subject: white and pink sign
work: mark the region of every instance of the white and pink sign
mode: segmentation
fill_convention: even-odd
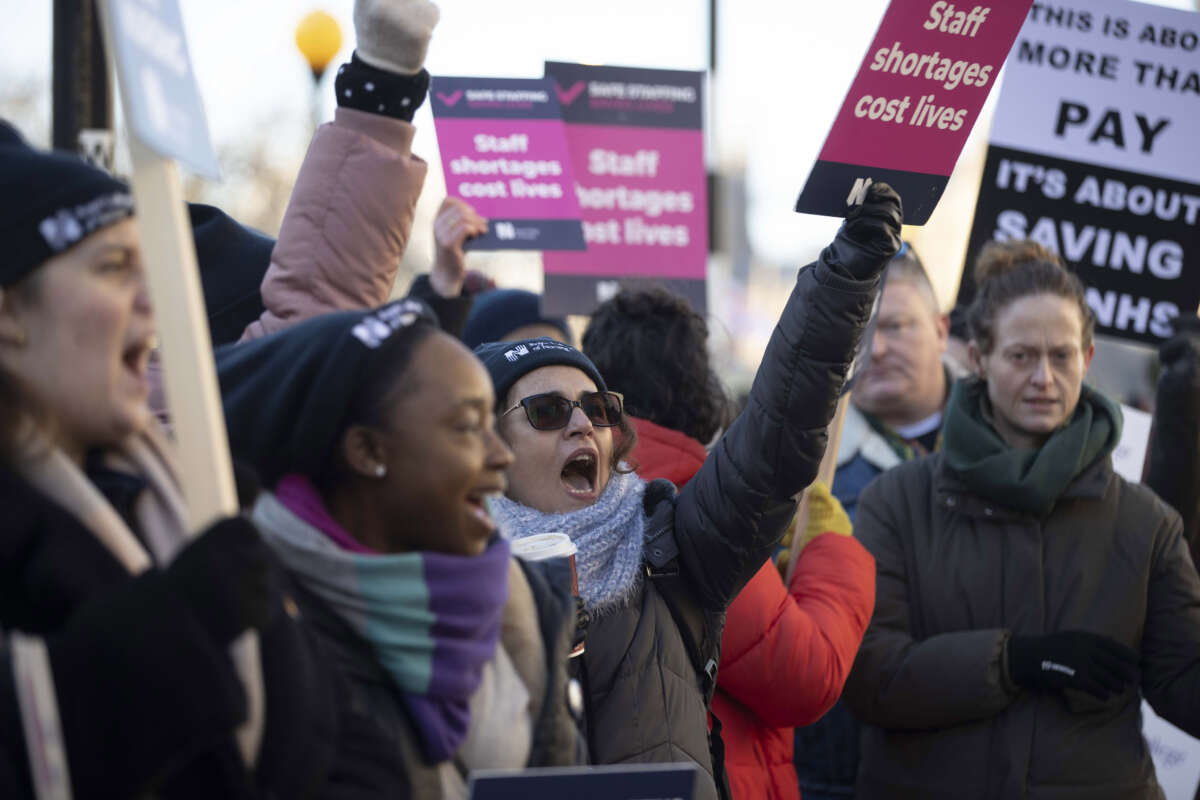
[[[699,310],[705,309],[708,236],[707,187],[703,148],[703,72],[602,67],[548,61],[545,70],[561,103],[587,247],[586,253],[547,253],[543,260],[546,276],[544,303],[548,313],[589,313],[623,285],[653,282],[682,293]]]
[[[961,152],[1029,10],[1033,0],[993,0],[981,3],[940,0],[892,0],[795,207],[796,211],[842,217],[860,199],[870,181],[887,181],[903,198],[906,223],[918,225],[927,222],[943,192]]]
[[[490,221],[487,233],[468,242],[467,249],[581,250],[585,247],[566,136],[557,95],[548,79],[436,78],[431,89],[432,107],[448,194],[465,200]]]

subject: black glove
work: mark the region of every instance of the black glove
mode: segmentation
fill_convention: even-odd
[[[887,183],[875,182],[868,189],[864,202],[852,208],[845,218],[844,229],[850,239],[878,256],[890,258],[897,254],[902,244],[901,229],[903,220],[902,201],[898,194]]]
[[[862,281],[876,278],[901,248],[902,205],[900,197],[888,184],[877,182],[869,186],[864,203],[851,209],[834,241],[826,250],[823,257],[828,265],[855,280]]]
[[[203,627],[218,645],[226,645],[247,629],[264,627],[270,616],[273,580],[272,564],[268,550],[254,526],[243,517],[232,517],[217,522],[185,548],[167,568],[167,576],[172,586],[191,608]]]
[[[159,782],[203,748],[231,735],[246,714],[246,699],[227,650],[216,645],[163,573],[152,569],[93,594],[75,610],[63,630],[46,638],[75,798],[84,800],[151,795]]]
[[[1175,335],[1160,347],[1159,353],[1162,366],[1168,370],[1175,369],[1191,373],[1196,371],[1200,364],[1200,318],[1192,316],[1178,317],[1174,323]]]
[[[1025,688],[1040,690],[1078,690],[1105,701],[1110,695],[1122,693],[1138,679],[1138,656],[1135,651],[1107,637],[1084,631],[1064,631],[1044,636],[1014,636],[1007,643],[1008,672],[1013,682]]]

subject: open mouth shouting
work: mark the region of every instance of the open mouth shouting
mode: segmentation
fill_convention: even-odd
[[[122,367],[138,388],[139,392],[148,393],[149,389],[149,383],[147,377],[147,369],[152,351],[152,337],[139,337],[127,343],[121,354]]]
[[[573,498],[586,501],[594,500],[597,496],[598,455],[595,449],[589,448],[579,448],[568,457],[561,470],[560,477],[562,484],[567,493]]]

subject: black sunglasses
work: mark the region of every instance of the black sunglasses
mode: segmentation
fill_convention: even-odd
[[[579,400],[573,400],[557,394],[538,394],[521,399],[518,403],[502,413],[501,417],[505,416],[522,407],[530,424],[535,430],[558,430],[566,427],[575,407],[580,408],[591,423],[598,427],[612,427],[619,424],[623,415],[623,396],[616,392],[597,392],[582,394]]]

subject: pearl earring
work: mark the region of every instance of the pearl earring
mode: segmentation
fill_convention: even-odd
[[[387,474],[387,470],[386,466],[382,464],[378,464],[375,468],[375,476],[379,478],[383,478]]]

